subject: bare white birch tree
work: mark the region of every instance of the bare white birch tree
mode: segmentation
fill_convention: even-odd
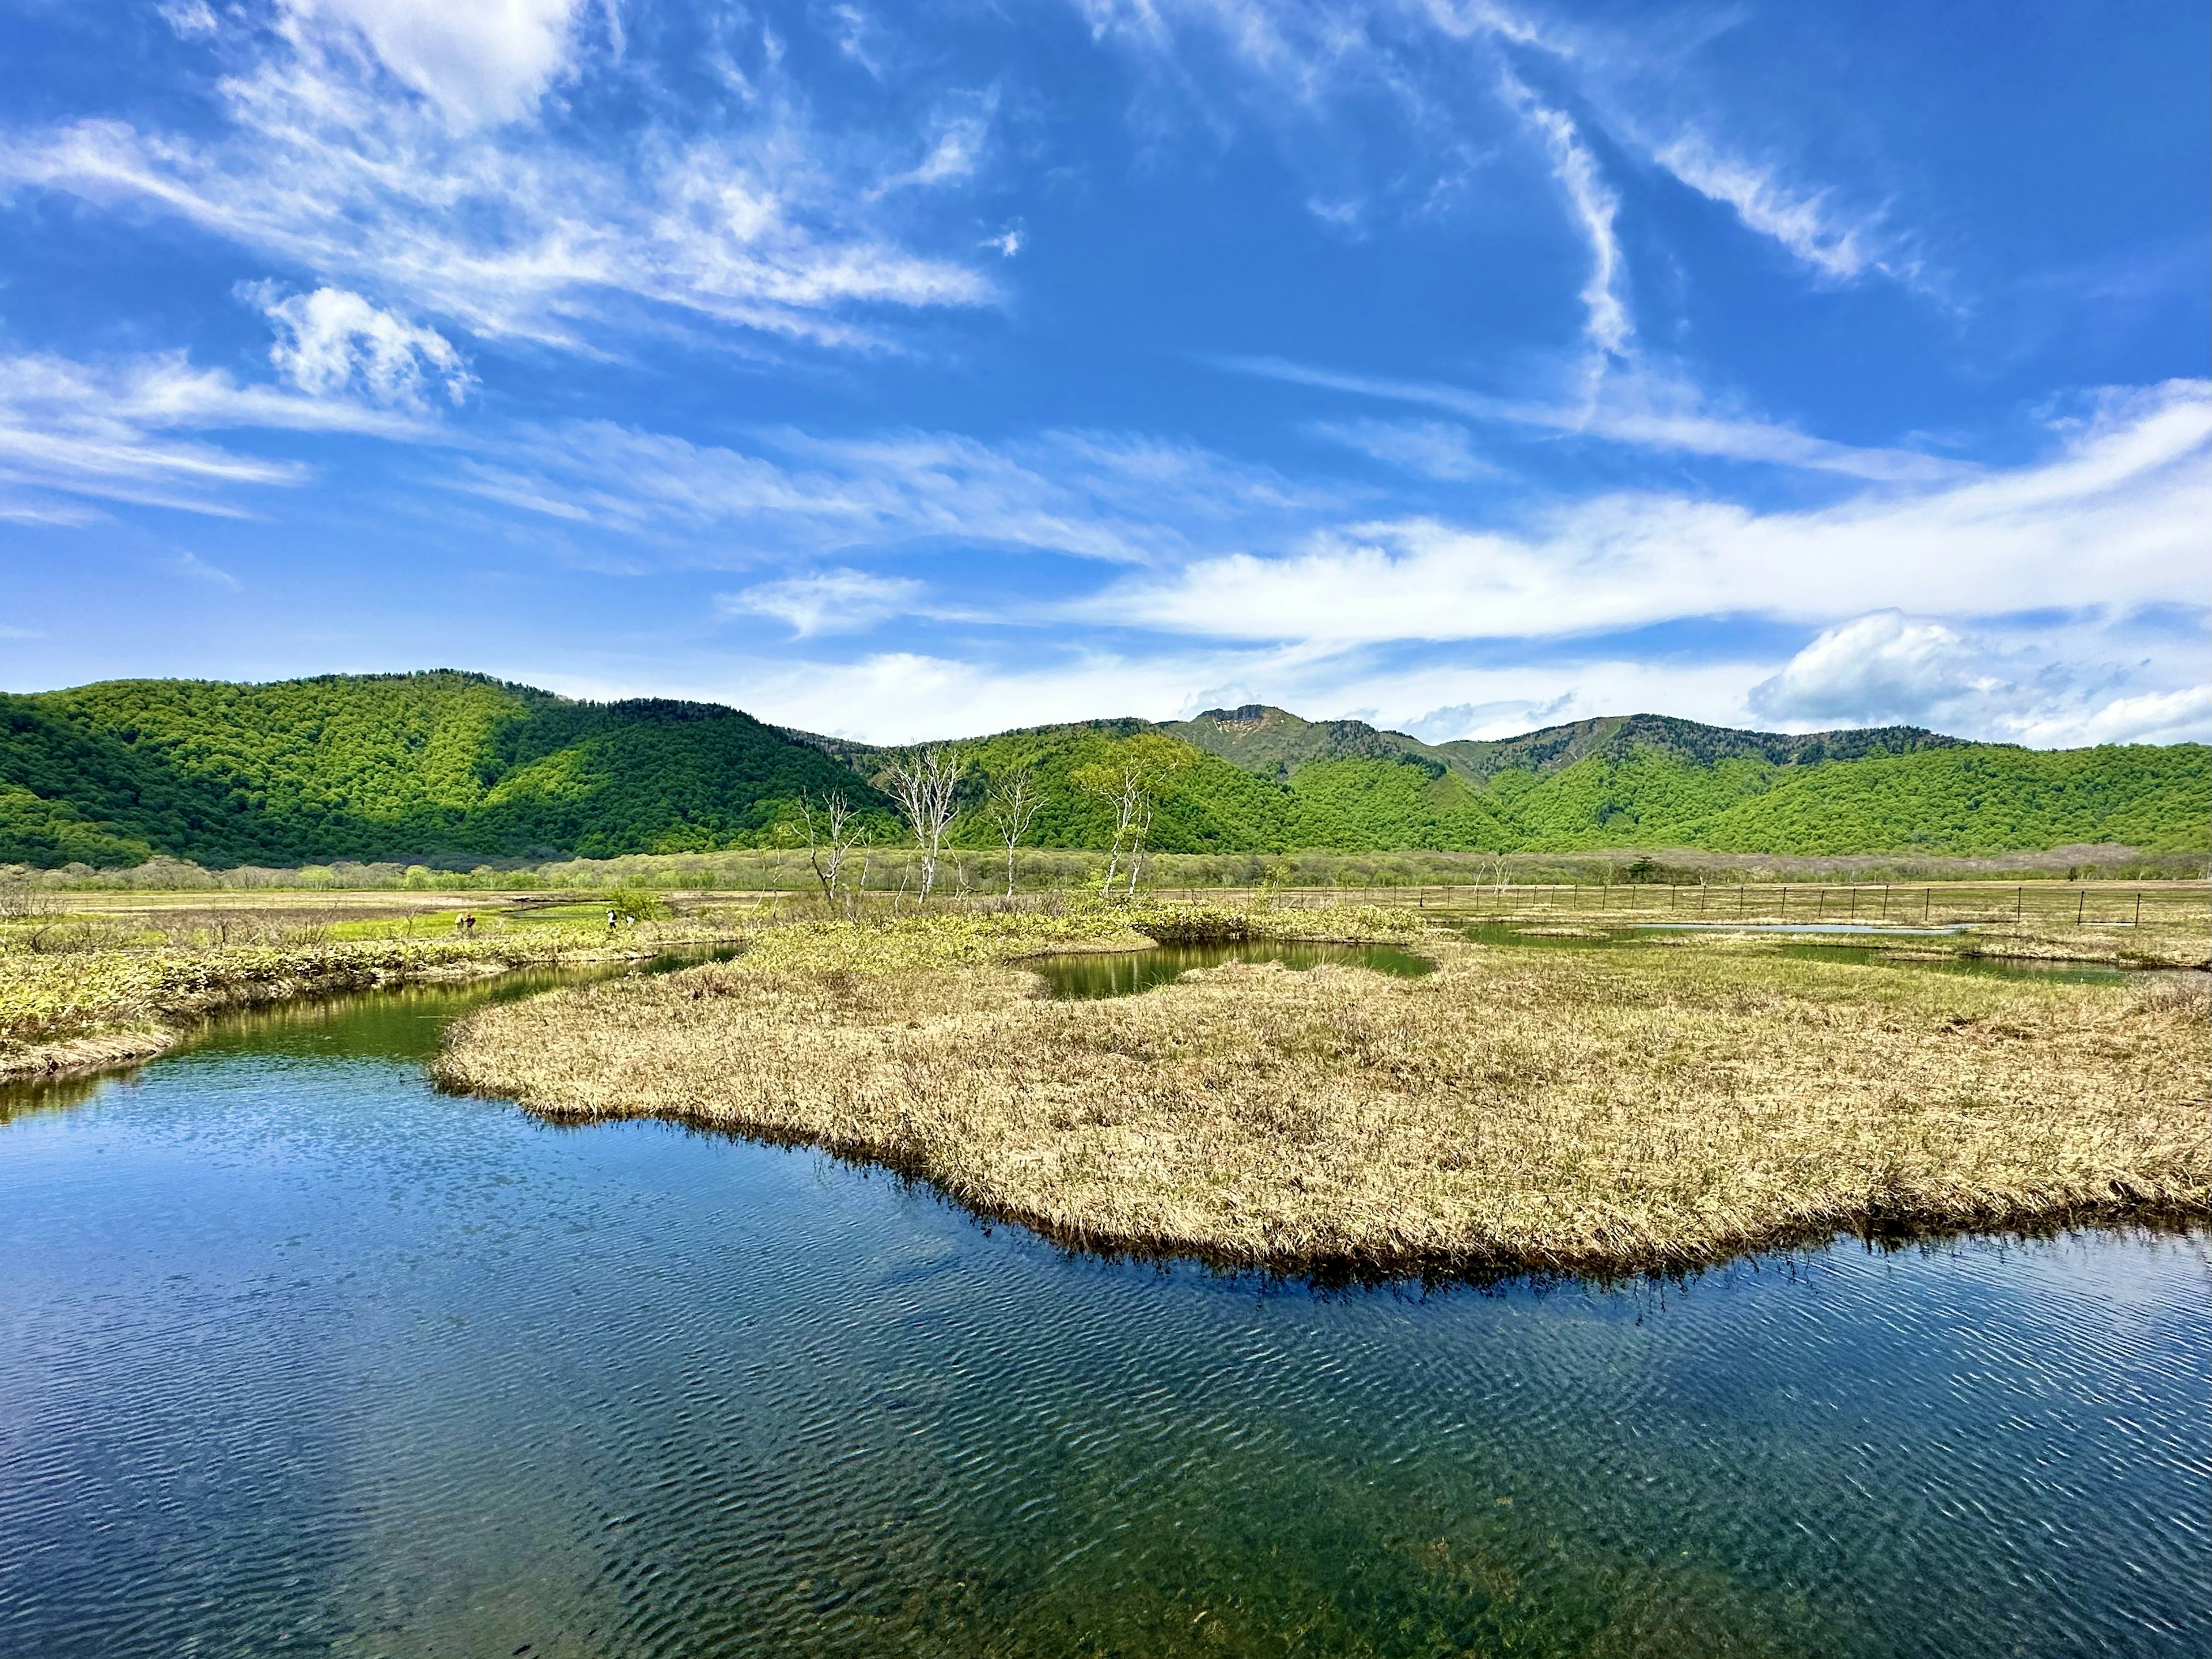
[[[1006,897],[1013,898],[1016,889],[1016,852],[1044,800],[1032,769],[1025,765],[993,779],[984,803],[983,814],[1006,847],[1007,869]]]
[[[806,837],[811,866],[823,892],[825,902],[834,915],[841,907],[841,878],[848,855],[865,840],[865,832],[844,792],[833,790],[817,803],[803,792],[797,801]],[[843,907],[848,913],[852,908],[850,892],[845,892]]]
[[[1116,744],[1105,760],[1079,768],[1073,775],[1079,787],[1104,800],[1115,814],[1115,829],[1101,892],[1102,898],[1111,893],[1123,856],[1129,858],[1128,893],[1133,896],[1157,805],[1173,781],[1198,758],[1190,747],[1156,733],[1146,732]]]
[[[963,758],[956,749],[934,747],[915,751],[909,759],[892,764],[889,773],[890,792],[915,839],[921,857],[917,902],[926,902],[934,883],[943,839],[958,813],[954,793],[963,769]]]

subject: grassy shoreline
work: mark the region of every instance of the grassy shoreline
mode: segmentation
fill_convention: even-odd
[[[1109,935],[1107,920],[1062,919],[1050,940],[1036,919],[779,930],[738,961],[647,981],[576,988],[477,1012],[455,1029],[434,1071],[446,1087],[509,1097],[566,1121],[648,1115],[824,1148],[927,1181],[963,1204],[1075,1246],[1314,1273],[1678,1268],[1840,1231],[2036,1229],[2073,1220],[2212,1217],[2212,1157],[2203,1133],[2208,1003],[2202,987],[2050,985],[1799,960],[1744,947],[1494,949],[1434,932],[1419,940],[1438,971],[1409,982],[1351,969],[1229,964],[1138,997],[1089,1004],[1042,1000],[1021,956]],[[1304,912],[1261,922],[1271,932],[1405,939],[1418,917]],[[1129,918],[1152,937],[1177,927],[1171,911]]]
[[[0,1083],[46,1079],[139,1064],[175,1045],[196,1021],[224,1010],[428,980],[463,981],[534,967],[647,957],[691,939],[684,931],[642,927],[612,939],[602,929],[477,938],[339,939],[304,945],[253,945],[98,950],[61,954],[0,956]]]

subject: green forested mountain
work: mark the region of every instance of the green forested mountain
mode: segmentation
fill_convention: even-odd
[[[644,700],[599,705],[455,672],[245,684],[180,681],[121,681],[0,699],[0,863],[128,865],[157,853],[219,866],[353,859],[443,860],[707,850],[772,839],[800,795],[842,789],[890,834],[882,774],[902,752],[781,730],[719,705]],[[965,743],[971,805],[988,775],[1030,764],[1046,792],[1030,845],[1100,848],[1111,832],[1107,808],[1074,787],[1073,774],[1135,732],[1155,729],[1192,745],[1191,763],[1159,807],[1152,844],[1162,852],[1274,852],[1300,848],[1506,851],[1688,847],[1743,853],[1985,853],[2106,842],[2154,849],[2203,849],[2212,836],[2212,751],[2197,744],[2044,751],[1969,743],[1907,726],[1796,736],[1735,731],[1648,714],[1580,722],[1497,742],[1430,744],[1353,721],[1313,722],[1259,705],[1159,726],[1127,719],[1012,732]],[[988,846],[989,830],[971,813],[955,831],[960,844]]]
[[[2212,839],[2212,749],[2194,744],[2044,751],[1969,743],[1910,726],[1786,735],[1737,731],[1650,714],[1584,721],[1495,742],[1430,745],[1354,721],[1308,722],[1279,709],[1252,705],[1157,727],[1202,751],[1160,811],[1153,843],[1161,851],[1400,850],[1564,851],[1681,846],[1749,853],[1912,852],[1963,854],[2104,842],[2160,850],[2204,848]],[[1052,795],[1037,837],[1040,845],[1103,847],[1111,820],[1067,786],[1069,773],[1145,723],[1125,720],[1010,732],[963,745],[979,774],[1031,763]],[[875,775],[899,752],[842,745],[840,751],[862,772]],[[971,819],[955,837],[965,845],[986,845],[988,830]]]
[[[444,672],[319,678],[260,685],[184,681],[124,681],[29,696],[0,696],[0,863],[127,865],[156,852],[216,866],[465,855],[521,857],[702,849],[756,841],[803,789],[846,788],[873,808],[886,805],[833,758],[726,707],[651,700],[594,705],[471,674]]]
[[[1413,757],[1435,762],[1479,784],[1504,771],[1555,772],[1590,758],[1616,763],[1658,755],[1705,767],[1742,758],[1790,766],[1959,747],[1963,741],[1916,727],[1893,726],[1794,735],[1736,730],[1652,714],[1605,717],[1549,727],[1503,740],[1457,740],[1437,745],[1353,720],[1310,722],[1270,705],[1249,705],[1232,710],[1214,710],[1160,729],[1252,772],[1285,777],[1314,763],[1346,759],[1401,760]]]

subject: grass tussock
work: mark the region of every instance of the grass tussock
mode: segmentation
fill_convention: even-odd
[[[2091,1214],[2208,1213],[2212,1168],[2204,1128],[2208,1004],[2200,989],[2022,983],[1710,950],[1491,950],[1446,935],[1423,940],[1439,971],[1413,981],[1346,968],[1231,964],[1135,998],[1050,1001],[1017,959],[1041,945],[1035,918],[993,932],[978,918],[960,933],[830,927],[782,930],[740,959],[658,979],[570,989],[477,1012],[457,1029],[435,1069],[448,1087],[511,1097],[556,1117],[656,1115],[817,1144],[927,1179],[963,1202],[1085,1247],[1194,1253],[1233,1264],[1378,1270],[1685,1266],[1830,1230],[2024,1226]],[[1335,917],[1339,934],[1382,933]]]

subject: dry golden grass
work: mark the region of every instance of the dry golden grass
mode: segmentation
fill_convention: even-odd
[[[313,944],[100,947],[43,954],[10,950],[0,933],[0,1081],[102,1069],[141,1061],[173,1045],[193,1020],[219,1011],[426,980],[475,979],[535,966],[621,960],[733,937],[725,932],[647,926],[612,936],[595,927],[545,928],[477,938],[334,939]]]
[[[1088,1003],[1043,1000],[1036,977],[1001,959],[1036,942],[990,943],[972,927],[956,962],[910,938],[891,946],[866,927],[784,933],[747,958],[654,980],[573,989],[481,1012],[457,1029],[435,1069],[448,1087],[507,1096],[557,1117],[656,1115],[817,1144],[927,1178],[965,1203],[1091,1248],[1191,1252],[1228,1262],[1304,1268],[1621,1267],[1686,1265],[1840,1228],[2024,1227],[2084,1215],[2212,1214],[2212,1158],[2206,1138],[2208,999],[2197,988],[2047,985],[1712,951],[1487,949],[1443,935],[1422,941],[1439,971],[1413,981],[1346,968],[1222,967],[1140,996]]]

